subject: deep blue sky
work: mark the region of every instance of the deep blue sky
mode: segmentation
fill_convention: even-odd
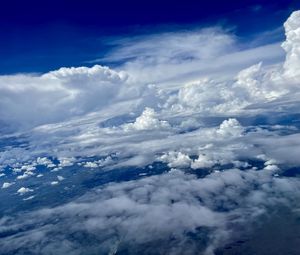
[[[129,0],[118,1],[114,0],[100,1],[93,0],[79,1],[56,0],[50,1],[46,0],[40,1],[10,1],[1,1],[0,8],[0,74],[8,74],[22,72],[44,72],[64,66],[75,66],[86,65],[86,61],[101,57],[108,50],[103,41],[112,36],[118,37],[157,32],[165,30],[173,30],[179,27],[193,27],[214,25],[218,24],[227,27],[235,27],[235,32],[245,40],[254,34],[267,30],[271,30],[280,26],[293,10],[300,8],[300,1],[288,0],[265,1],[251,0],[220,0],[198,1],[194,0],[152,1],[144,0],[137,1]]]

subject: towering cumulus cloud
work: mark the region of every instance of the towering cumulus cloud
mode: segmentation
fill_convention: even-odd
[[[300,11],[295,11],[284,24],[286,35],[286,40],[282,45],[287,54],[285,63],[284,64],[285,72],[287,76],[293,77],[298,75],[299,77],[300,73],[300,19]]]
[[[295,254],[293,243],[299,244],[299,222],[300,112],[300,11],[295,11],[284,24],[286,39],[282,45],[287,58],[279,58],[283,52],[278,43],[251,48],[242,47],[236,36],[219,28],[153,35],[125,40],[123,44],[106,56],[106,60],[121,62],[114,69],[98,65],[91,67],[65,68],[43,74],[25,74],[0,76],[0,120],[2,125],[0,143],[0,207],[0,254],[172,254],[176,255],[203,254]],[[270,245],[270,232],[275,241]],[[281,236],[274,235],[278,228]]]
[[[29,126],[33,126],[46,123],[60,121],[70,117],[86,113],[100,108],[113,101],[118,94],[121,86],[126,86],[125,84],[127,77],[125,73],[113,71],[107,67],[96,65],[91,68],[84,67],[74,68],[64,68],[42,75],[22,75],[0,76],[0,119],[6,124],[11,124]]]

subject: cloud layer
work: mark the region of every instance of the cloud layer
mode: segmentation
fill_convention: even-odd
[[[65,203],[51,207],[2,215],[0,222],[0,254],[50,254],[57,253],[80,254],[115,254],[119,252],[134,254],[213,254],[218,249],[223,247],[245,228],[277,208],[282,207],[292,210],[297,207],[299,183],[296,170],[300,164],[299,100],[300,62],[300,11],[293,13],[285,23],[286,39],[282,46],[286,53],[286,59],[278,63],[278,45],[267,45],[252,49],[240,49],[234,35],[215,28],[199,31],[172,33],[144,38],[135,38],[106,57],[113,61],[123,60],[122,64],[114,69],[98,65],[92,67],[64,68],[44,74],[0,76],[0,120],[3,125],[0,152],[0,168],[1,192],[23,203],[33,203],[47,189],[57,189],[60,195],[72,187],[68,181],[78,171],[113,174],[118,170],[144,169],[141,174],[127,181],[117,180],[90,190],[85,194]],[[158,174],[154,170],[158,165],[164,170]],[[260,57],[257,53],[267,51]]]

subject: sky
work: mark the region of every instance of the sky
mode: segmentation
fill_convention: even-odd
[[[206,255],[227,254],[298,254],[300,231],[299,219],[300,157],[300,9],[298,1],[213,1],[157,2],[43,1],[38,4],[30,1],[5,1],[0,8],[1,33],[0,50],[0,254],[170,254],[187,255],[200,253]]]
[[[243,41],[247,41],[256,34],[265,31],[276,31],[264,40],[277,41],[284,39],[283,30],[278,29],[291,12],[299,7],[299,2],[295,0],[265,1],[252,0],[240,1],[198,1],[194,0],[180,1],[97,1],[93,0],[83,1],[20,1],[13,1],[1,2],[0,15],[0,74],[7,74],[33,72],[46,72],[64,66],[68,67],[86,65],[91,66],[90,61],[101,58],[113,48],[109,43],[114,39],[156,33],[164,31],[168,32],[183,29],[188,29],[212,26],[221,26],[226,29],[232,30]],[[106,64],[103,60],[100,64]]]

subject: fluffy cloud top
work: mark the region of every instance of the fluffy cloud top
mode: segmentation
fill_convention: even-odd
[[[168,166],[172,168],[189,168],[192,162],[191,158],[187,155],[181,152],[174,152],[172,151],[168,153],[161,156],[160,159],[161,160],[164,162],[168,163]]]
[[[217,133],[225,137],[232,137],[230,136],[236,137],[241,136],[244,130],[240,123],[235,119],[233,118],[229,118],[231,119],[225,120],[223,121],[220,126],[218,130],[217,129]]]
[[[159,120],[157,117],[157,113],[151,108],[145,108],[145,109],[142,114],[138,117],[136,119],[134,123],[131,123],[123,125],[123,129],[126,131],[135,130],[146,130],[165,129],[170,128],[170,126],[168,122],[163,120]]]
[[[300,20],[300,11],[294,11],[288,19],[284,24],[285,31],[286,35],[286,40],[282,45],[282,46],[286,52],[286,60],[284,64],[285,74],[290,77],[292,77],[300,75]]]
[[[24,75],[0,76],[0,120],[6,124],[10,124],[30,127],[42,124],[64,120],[71,117],[99,109],[115,99],[120,91],[121,85],[125,86],[127,76],[122,72],[117,72],[105,67],[97,65],[91,68],[86,67],[72,68],[63,68],[40,76]]]

